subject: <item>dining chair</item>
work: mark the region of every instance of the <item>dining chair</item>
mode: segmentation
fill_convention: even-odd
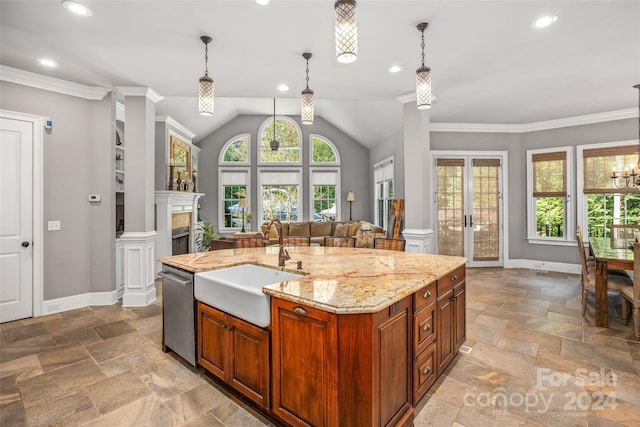
[[[375,238],[374,243],[374,249],[382,249],[400,251],[404,251],[406,242],[405,240],[394,239],[388,238]]]
[[[215,239],[211,240],[210,249],[208,250],[214,251],[212,250],[230,249],[234,248],[234,239],[229,238],[225,237],[220,237],[219,239]]]
[[[626,326],[628,322],[629,315],[631,315],[633,323],[634,336],[636,340],[640,340],[640,243],[634,243],[634,272],[633,287],[626,287],[622,289],[623,303],[623,324]]]
[[[590,271],[586,261],[586,255],[584,249],[584,245],[581,233],[576,233],[576,236],[582,268],[581,284],[582,286],[582,315],[585,316],[587,299],[589,290],[595,290],[595,268],[592,267],[592,271]],[[608,271],[607,276],[607,290],[613,292],[622,294],[622,290],[626,287],[632,287],[633,281],[627,276],[611,274]],[[624,306],[622,310],[626,310]]]
[[[284,237],[283,240],[283,244],[286,246],[310,246],[310,237]]]
[[[636,224],[610,224],[610,236],[613,242],[615,240],[619,240],[634,241],[636,236],[636,235],[640,234],[640,225]]]
[[[355,248],[355,238],[349,237],[324,237],[324,247],[348,247]]]
[[[252,237],[248,238],[236,238],[234,241],[234,248],[258,248],[264,246],[264,242],[262,237]]]
[[[582,245],[578,244],[578,250],[583,252],[585,252],[584,241],[580,226],[576,226],[576,235],[577,241],[582,242]],[[591,270],[595,270],[595,259],[591,253],[585,253],[587,266]],[[627,271],[623,270],[615,269],[608,269],[608,274],[630,277]]]

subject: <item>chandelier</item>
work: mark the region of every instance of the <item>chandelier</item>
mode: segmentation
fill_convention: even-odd
[[[212,38],[208,36],[202,36],[201,40],[205,45],[205,74],[199,79],[198,88],[199,113],[203,116],[212,116],[214,111],[214,90],[213,79],[208,74],[208,44],[212,42]]]
[[[431,108],[431,69],[425,66],[425,56],[424,49],[425,51],[424,32],[428,25],[428,23],[419,23],[416,28],[421,32],[422,64],[416,71],[416,94],[417,108],[421,110]]]
[[[337,0],[334,5],[335,13],[335,36],[336,54],[338,62],[343,63],[353,63],[357,58],[358,45],[357,36],[357,29],[356,10],[357,2],[354,0]]]
[[[616,188],[627,188],[640,187],[640,84],[633,86],[638,89],[638,142],[639,143],[637,153],[638,159],[636,164],[631,164],[619,171],[614,167],[612,171],[612,177],[613,183]]]
[[[302,91],[301,96],[301,118],[302,124],[308,125],[313,124],[314,118],[314,91],[309,88],[309,60],[312,56],[312,54],[307,52],[302,55],[306,60],[306,88]]]

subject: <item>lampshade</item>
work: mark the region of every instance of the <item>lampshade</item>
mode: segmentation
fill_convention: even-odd
[[[347,201],[351,202],[355,201],[355,195],[353,191],[349,191],[347,197]]]
[[[212,40],[212,38],[207,36],[202,36],[201,39],[205,46],[205,73],[199,80],[198,101],[199,99],[199,114],[205,116],[211,116],[214,111],[214,90],[213,79],[208,76],[208,45]]]
[[[336,54],[338,62],[345,63],[350,63],[356,61],[358,48],[357,37],[356,6],[356,0],[337,0],[334,5],[335,13],[335,34]]]
[[[239,202],[238,206],[241,208],[247,208],[247,202],[245,198],[243,198],[239,200]]]
[[[313,90],[309,89],[309,69],[308,62],[312,55],[311,53],[303,53],[302,57],[306,59],[306,88],[302,91],[301,96],[301,118],[302,124],[308,125],[313,124],[314,116],[314,94]]]
[[[422,33],[421,39],[422,57],[422,62],[420,67],[416,71],[416,98],[417,108],[421,110],[431,108],[431,69],[425,66],[425,52],[424,31],[427,27],[429,23],[421,23],[417,25],[417,29]]]

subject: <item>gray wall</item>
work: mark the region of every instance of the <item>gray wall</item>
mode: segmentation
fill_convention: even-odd
[[[33,242],[43,245],[44,261],[44,280],[43,291],[45,300],[92,292],[115,290],[114,172],[113,167],[115,156],[114,140],[115,112],[110,97],[102,101],[90,101],[74,97],[0,81],[0,109],[49,117],[53,120],[53,130],[44,132],[43,143],[43,242]],[[61,220],[61,231],[47,231],[48,220]],[[102,202],[90,204],[87,198],[89,194],[101,194]]]
[[[345,201],[348,191],[354,191],[356,199],[352,206],[352,217],[369,221],[371,217],[369,207],[371,203],[370,194],[369,152],[366,148],[320,117],[316,116],[313,125],[300,125],[300,116],[288,116],[299,124],[303,134],[302,150],[303,186],[305,198],[303,218],[308,218],[309,158],[308,139],[309,134],[319,134],[330,140],[339,150],[342,168],[341,181],[341,219],[346,220],[349,216],[349,203]],[[200,199],[202,219],[211,221],[218,227],[218,160],[222,146],[231,138],[239,134],[251,133],[252,153],[251,188],[257,189],[256,147],[259,128],[267,117],[255,115],[243,115],[237,117],[196,144],[201,150],[198,160],[198,190],[206,195]],[[257,191],[252,191],[249,208],[253,217],[257,219]],[[252,224],[254,229],[259,224]]]

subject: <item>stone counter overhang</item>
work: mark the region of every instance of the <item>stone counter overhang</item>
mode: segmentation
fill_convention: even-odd
[[[304,275],[297,279],[263,287],[263,292],[271,296],[295,302],[336,314],[355,313],[375,313],[408,296],[447,273],[465,264],[466,258],[449,256],[371,249],[324,247],[287,247],[291,258],[284,267],[278,267],[278,245],[263,248],[247,249],[227,249],[159,258],[161,263],[195,273],[246,264],[251,264]],[[296,261],[302,261],[303,270],[296,270]]]

